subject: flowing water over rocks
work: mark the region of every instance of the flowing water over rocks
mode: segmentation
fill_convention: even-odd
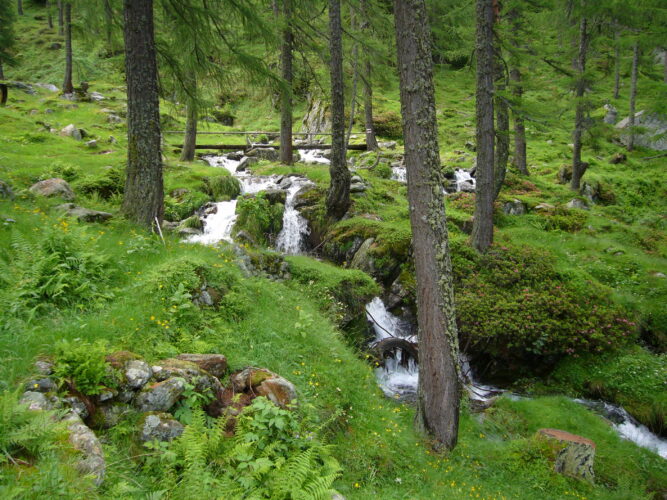
[[[272,189],[277,190],[287,190],[282,229],[278,236],[276,245],[278,250],[290,255],[302,253],[304,238],[310,233],[307,222],[294,207],[296,195],[304,186],[313,185],[311,181],[303,177],[293,176],[288,177],[275,175],[267,176],[254,176],[246,169],[238,170],[239,166],[247,159],[241,151],[219,156],[207,156],[203,158],[213,167],[225,168],[241,182],[241,194],[254,194]],[[228,201],[214,203],[203,219],[204,226],[203,233],[189,237],[187,241],[192,243],[213,244],[223,241],[232,242],[232,230],[237,218],[236,210],[237,199]]]
[[[639,446],[651,450],[667,460],[667,441],[653,433],[645,426],[636,421],[624,408],[602,401],[593,401],[581,399],[572,399],[577,403],[585,406],[608,420],[616,432],[623,438],[633,442]],[[418,385],[418,365],[411,359],[406,363],[402,363],[403,351],[397,350],[394,358],[386,358],[383,366],[375,369],[378,384],[386,396],[405,401],[416,401]],[[414,343],[418,342],[413,325],[391,313],[379,297],[375,297],[366,307],[367,319],[372,326],[376,336],[372,346],[385,339],[395,337]],[[475,380],[472,368],[466,355],[461,353],[460,361],[466,389],[471,400],[484,403],[501,394],[514,399],[524,398],[500,388],[482,384]]]

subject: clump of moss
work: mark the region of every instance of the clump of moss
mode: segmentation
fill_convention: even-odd
[[[238,179],[230,175],[222,175],[218,176],[205,178],[206,192],[216,201],[227,201],[235,198],[239,196],[241,192],[241,185]]]

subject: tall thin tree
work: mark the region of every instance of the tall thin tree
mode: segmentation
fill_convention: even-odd
[[[627,148],[628,151],[634,151],[635,135],[635,119],[636,107],[637,85],[638,77],[639,55],[639,45],[636,40],[633,47],[633,55],[631,75],[631,83],[629,109],[629,123],[628,121],[629,134]]]
[[[476,36],[477,77],[476,90],[476,125],[477,153],[475,209],[472,236],[472,244],[479,252],[485,252],[493,241],[494,166],[494,142],[495,138],[494,127],[494,87],[493,83],[494,69],[493,18],[494,20],[493,0],[477,0],[476,7],[476,19],[477,23]]]
[[[373,120],[373,101],[372,78],[372,65],[370,53],[368,47],[364,47],[363,56],[363,92],[364,114],[365,130],[366,146],[369,151],[376,151],[378,147]],[[361,25],[362,31],[368,31],[370,26],[368,19],[367,7],[366,0],[360,0],[360,6],[361,14],[363,19]]]
[[[17,0],[17,9],[18,15],[24,15],[23,4],[22,0]]]
[[[509,130],[509,107],[506,94],[508,79],[505,68],[502,46],[498,29],[494,37],[495,54],[494,65],[495,90],[494,95],[495,125],[494,175],[494,191],[493,200],[497,199],[506,177],[507,167],[509,156],[510,135]],[[498,0],[493,0],[494,14],[494,25],[498,26],[501,21],[500,10],[500,6]]]
[[[66,60],[65,67],[65,71],[63,87],[63,94],[72,94],[74,91],[72,77],[73,58],[72,51],[72,5],[70,1],[66,1],[64,6],[65,14],[65,56]]]
[[[64,0],[59,0],[57,1],[58,13],[58,35],[60,36],[64,36],[64,6],[63,4]]]
[[[345,145],[344,96],[342,43],[341,7],[340,0],[329,0],[330,75],[331,85],[332,144],[330,164],[330,184],[326,200],[327,217],[337,220],[343,217],[350,205],[350,182],[351,176],[346,164]]]
[[[614,75],[614,88],[613,99],[619,99],[620,93],[620,68],[621,64],[620,47],[620,42],[619,40],[620,36],[619,32],[619,28],[616,28],[614,39],[614,58],[615,62]]]
[[[293,120],[292,102],[293,84],[293,53],[294,37],[292,24],[293,20],[292,4],[292,0],[282,0],[282,19],[283,23],[281,49],[281,70],[283,82],[281,89],[281,117],[280,140],[280,159],[282,164],[291,165],[293,162],[293,155],[292,146],[293,138],[292,134]]]
[[[588,25],[588,21],[584,13],[582,12],[579,25],[579,37],[578,52],[575,62],[577,74],[577,79],[575,85],[576,106],[575,115],[575,123],[573,135],[573,155],[571,189],[576,190],[580,189],[581,180],[588,166],[581,158],[582,148],[582,138],[585,128],[585,117],[586,105],[584,98],[587,83],[585,74],[586,68],[586,63],[589,40]],[[581,1],[583,6],[584,0]]]
[[[53,29],[53,19],[51,5],[49,0],[45,0],[45,6],[47,13],[47,22],[49,29]]]
[[[128,110],[128,154],[127,173],[122,210],[129,219],[145,226],[152,226],[156,220],[161,222],[163,214],[163,187],[160,133],[158,89],[158,79],[153,17],[153,0],[124,0],[124,31]]]
[[[458,357],[458,339],[455,315],[452,274],[442,186],[443,180],[440,164],[432,66],[431,36],[424,0],[394,0],[397,50],[409,201],[417,286],[417,300],[419,335],[419,392],[417,425],[434,435],[437,447],[453,448],[457,444],[460,392]]]

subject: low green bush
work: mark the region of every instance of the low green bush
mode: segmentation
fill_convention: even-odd
[[[589,352],[599,353],[624,345],[635,336],[636,325],[626,318],[623,310],[613,304],[603,289],[591,283],[580,283],[556,272],[553,258],[546,252],[529,248],[513,248],[494,246],[484,255],[479,254],[462,242],[454,242],[452,246],[458,323],[463,345],[467,345],[470,352],[490,358],[506,369],[511,370],[513,364],[524,366],[531,363],[542,364],[547,360],[566,356],[577,357]]]
[[[109,199],[115,195],[122,194],[124,190],[125,176],[124,170],[113,168],[109,168],[104,170],[100,175],[88,177],[79,182],[76,187],[78,191],[82,192],[87,195],[91,195],[95,194],[103,199]]]
[[[235,224],[233,228],[233,234],[237,235],[242,231],[246,232],[253,240],[257,244],[263,246],[268,246],[275,238],[282,228],[284,205],[279,203],[271,204],[262,192],[252,197],[242,198],[238,200],[236,211],[238,216]]]
[[[241,194],[241,185],[238,179],[230,175],[221,175],[214,177],[208,177],[204,179],[207,193],[216,201],[227,201],[235,198]]]
[[[76,180],[80,176],[81,172],[80,167],[68,163],[64,163],[59,161],[55,161],[50,166],[48,170],[39,177],[39,180],[43,180],[51,178],[61,178],[69,182]]]
[[[164,205],[164,218],[170,221],[179,221],[188,217],[194,214],[194,212],[200,208],[210,200],[210,196],[200,191],[189,191],[179,202],[179,200],[168,195],[165,196]]]
[[[105,342],[90,343],[78,340],[71,342],[62,340],[55,345],[54,368],[54,376],[59,382],[61,386],[65,384],[85,395],[99,395],[105,387],[111,387],[115,384],[109,376],[108,366],[105,360],[107,349]]]
[[[388,110],[387,112],[379,113],[373,116],[373,123],[376,134],[379,136],[392,139],[398,139],[402,138],[402,120],[400,114]]]

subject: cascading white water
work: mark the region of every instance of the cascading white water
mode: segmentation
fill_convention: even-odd
[[[464,189],[464,184],[467,184],[473,188],[474,188],[476,184],[475,179],[471,176],[469,172],[458,168],[455,170],[456,190],[460,191]]]
[[[610,421],[613,427],[620,436],[667,459],[667,441],[653,433],[645,426],[637,422],[624,408],[601,401],[591,401],[573,398],[574,402],[581,404],[600,414]],[[400,364],[401,356],[400,350],[395,359],[386,359],[384,366],[375,370],[379,386],[388,397],[406,399],[415,398],[418,386],[418,367],[411,360],[407,369]],[[401,319],[390,313],[381,299],[376,296],[366,307],[367,318],[372,324],[376,336],[375,342],[391,337],[399,337],[412,342],[416,342],[416,337],[410,334],[410,330]],[[459,358],[467,392],[472,400],[488,401],[496,395],[503,394],[514,399],[520,397],[499,388],[481,384],[475,380],[467,355],[461,354]]]
[[[204,226],[203,234],[193,235],[186,240],[192,243],[198,243],[210,245],[214,244],[220,241],[232,242],[231,233],[234,224],[237,218],[236,211],[237,200],[215,203],[215,211],[207,215],[203,220]]]
[[[324,164],[329,165],[331,161],[323,156],[325,150],[311,149],[299,149],[300,160],[298,161],[308,164]]]
[[[296,197],[297,193],[305,186],[314,184],[304,178],[292,177],[290,186],[287,191],[282,229],[278,235],[276,242],[276,249],[289,255],[295,255],[303,252],[303,243],[304,239],[310,232],[307,221],[298,211],[295,207]]]
[[[394,166],[396,167],[392,167],[392,172],[391,179],[402,183],[406,183],[407,181],[407,172],[406,167],[402,166]]]

